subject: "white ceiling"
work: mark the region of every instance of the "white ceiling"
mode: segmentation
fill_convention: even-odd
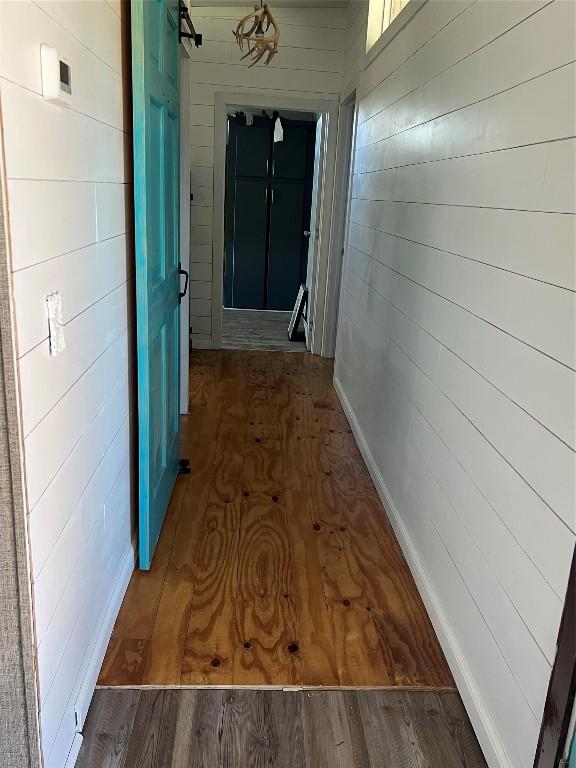
[[[316,7],[347,7],[349,0],[269,0],[271,6],[276,7],[308,7],[312,8]],[[256,0],[192,0],[191,5],[204,7],[211,6],[217,7],[236,6],[246,7],[250,9],[256,4]]]

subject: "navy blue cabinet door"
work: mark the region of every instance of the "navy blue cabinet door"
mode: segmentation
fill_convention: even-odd
[[[305,233],[309,230],[316,126],[313,122],[283,120],[284,142],[273,143],[273,119],[256,117],[252,126],[246,126],[243,117],[231,117],[229,121],[226,179],[224,305],[228,307],[262,309],[292,310],[300,283],[306,278],[308,239]]]

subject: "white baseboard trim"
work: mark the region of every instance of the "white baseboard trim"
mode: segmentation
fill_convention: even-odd
[[[339,380],[334,376],[334,386],[351,427],[360,451],[398,539],[438,637],[488,765],[492,768],[514,768],[504,748],[472,674],[465,656],[451,627],[432,582],[398,510],[390,494],[350,404]]]
[[[66,761],[65,768],[74,768],[77,759],[79,754],[83,739],[82,734],[76,733]]]
[[[198,338],[194,336],[191,336],[191,349],[214,349],[216,348],[211,338]]]
[[[78,719],[76,727],[78,732],[82,731],[104,657],[119,610],[135,566],[136,558],[136,550],[132,542],[127,548],[119,566],[117,578],[107,605],[104,611],[98,634],[95,640],[85,673],[75,698],[75,709],[78,715]],[[75,764],[70,763],[70,768]]]

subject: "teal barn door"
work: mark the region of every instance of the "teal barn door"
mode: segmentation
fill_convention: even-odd
[[[133,116],[136,284],[139,467],[139,568],[149,570],[178,471],[179,461],[179,8],[177,0],[133,0],[131,4],[132,44]]]

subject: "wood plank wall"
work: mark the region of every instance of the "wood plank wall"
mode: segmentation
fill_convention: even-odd
[[[131,406],[129,348],[132,277],[130,160],[131,156],[130,115],[126,104],[120,2],[0,2],[0,86],[5,142],[22,420],[25,450],[26,487],[32,566],[43,749],[46,768],[63,768],[76,734],[75,702],[87,707],[112,625],[133,565],[131,541],[129,442]],[[66,108],[47,103],[41,96],[40,43],[53,44],[72,67],[72,104]],[[57,358],[49,357],[44,295],[56,289],[62,293],[67,350]]]
[[[192,51],[191,84],[192,125],[191,132],[192,191],[194,195],[191,216],[190,306],[193,347],[210,347],[212,343],[211,313],[212,285],[213,166],[214,162],[214,114],[215,92],[246,93],[248,101],[251,93],[271,93],[270,107],[274,108],[274,96],[320,99],[333,98],[341,93],[343,51],[345,46],[348,21],[347,8],[278,8],[273,11],[281,26],[281,46],[279,52],[268,68],[260,64],[249,70],[247,62],[239,63],[240,51],[231,34],[245,9],[238,7],[203,7],[195,5],[191,12],[195,28],[204,35],[203,46]]]
[[[353,192],[339,325],[335,378],[427,601],[490,765],[529,768],[533,762],[574,544],[574,182],[575,6],[572,2],[436,0],[427,3],[362,72]]]
[[[357,86],[361,72],[363,68],[366,49],[366,41],[369,3],[364,0],[351,0],[348,6],[348,25],[345,44],[343,67],[343,80],[342,97],[347,97]]]

